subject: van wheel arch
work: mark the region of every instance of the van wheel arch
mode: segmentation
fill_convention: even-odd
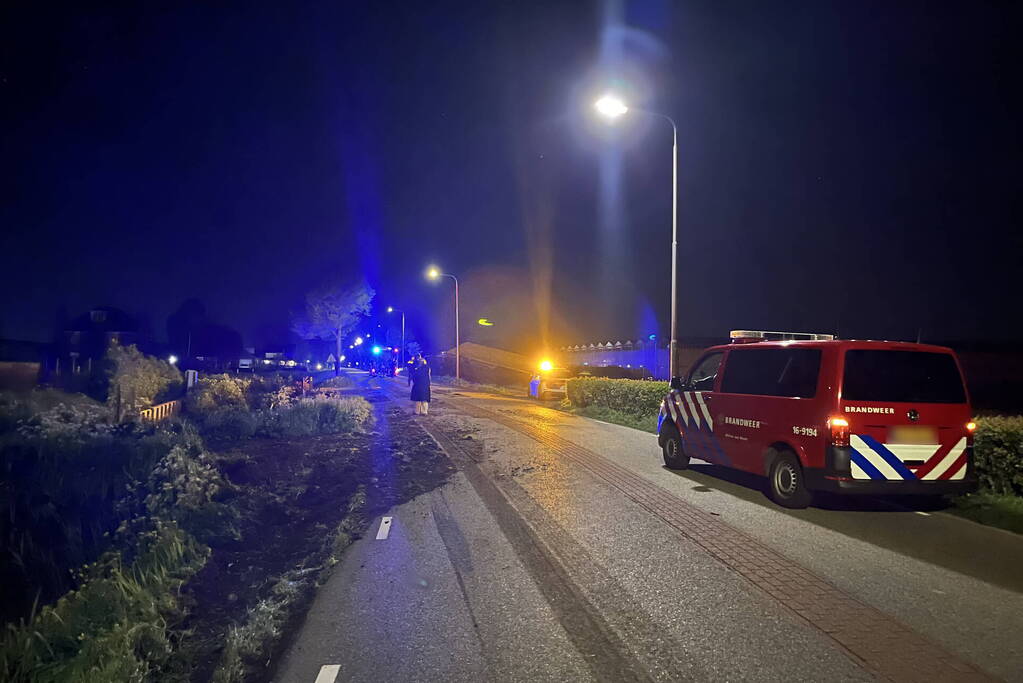
[[[763,453],[762,473],[765,477],[770,473],[771,467],[775,459],[783,452],[789,452],[793,454],[802,465],[804,460],[799,449],[788,443],[779,441],[774,443],[767,447]]]

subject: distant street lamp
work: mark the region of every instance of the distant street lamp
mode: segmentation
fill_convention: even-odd
[[[426,274],[428,279],[436,281],[443,277],[451,278],[454,282],[455,306],[455,331],[456,343],[455,347],[456,355],[456,382],[460,380],[460,357],[459,316],[459,284],[458,280],[454,275],[441,272],[437,267],[433,266],[428,269]]]
[[[178,361],[178,357],[177,356],[173,354],[169,356],[168,361],[171,365],[175,365]]]
[[[405,311],[388,306],[387,311],[389,313],[397,312],[401,314],[401,346],[400,361],[401,367],[404,367],[405,341]]]
[[[669,361],[669,373],[671,378],[678,376],[677,357],[678,340],[677,335],[677,177],[678,160],[677,139],[677,124],[670,116],[657,112],[642,110],[634,110],[664,119],[671,124],[673,133],[672,162],[672,230],[671,253],[671,315]],[[596,110],[602,115],[610,120],[614,120],[631,110],[622,99],[611,94],[606,94],[594,103]]]

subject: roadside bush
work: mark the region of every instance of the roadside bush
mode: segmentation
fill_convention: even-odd
[[[252,380],[226,374],[200,377],[198,384],[187,394],[186,407],[189,412],[202,417],[219,410],[230,408],[235,409],[245,409],[249,407],[247,396]]]
[[[17,431],[22,437],[50,442],[51,449],[69,442],[80,443],[92,438],[109,435],[115,430],[116,426],[111,424],[112,412],[101,404],[92,405],[84,404],[65,404],[61,403],[47,410],[37,413],[26,419],[19,421]]]
[[[355,386],[354,381],[347,375],[338,375],[322,381],[316,386],[334,388],[350,388]]]
[[[130,412],[176,398],[180,395],[183,389],[183,380],[181,374],[176,367],[162,360],[141,353],[134,345],[122,346],[112,342],[104,359],[109,385],[106,396],[108,405],[115,409],[119,404],[126,411]]]
[[[20,422],[31,420],[34,416],[62,405],[89,411],[99,411],[104,409],[104,404],[83,394],[69,393],[51,388],[36,388],[29,392],[0,392],[0,435],[18,428]]]
[[[361,397],[347,397],[339,399],[322,398],[314,399],[303,399],[291,404],[265,411],[260,414],[259,434],[273,438],[287,438],[322,434],[352,432],[365,426],[370,421],[371,411],[369,403]]]
[[[977,428],[974,439],[974,462],[981,488],[997,493],[1008,495],[1023,496],[1023,415],[1013,417],[991,417],[977,418]]]
[[[214,446],[237,442],[249,438],[255,434],[258,426],[257,417],[246,408],[227,408],[214,411],[204,416],[201,421],[202,434]]]
[[[260,416],[260,426],[258,431],[260,435],[272,438],[290,438],[313,435],[318,433],[319,418],[319,408],[312,400],[302,400],[294,404],[262,412]]]
[[[319,432],[324,434],[331,433],[346,433],[355,431],[364,427],[371,417],[371,408],[369,403],[361,397],[347,397],[339,399],[318,399],[313,402],[318,405],[319,415]]]
[[[246,392],[247,403],[253,410],[270,409],[295,402],[301,395],[301,389],[295,386],[295,381],[291,377],[279,374],[263,376],[256,376],[249,382]]]
[[[669,390],[669,383],[657,381],[580,377],[569,379],[567,383],[567,395],[573,406],[579,408],[596,407],[633,415],[645,416],[657,414],[662,399]]]

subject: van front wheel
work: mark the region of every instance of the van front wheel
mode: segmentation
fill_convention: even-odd
[[[687,469],[690,459],[685,453],[682,446],[681,436],[678,430],[673,424],[667,422],[662,426],[663,436],[662,452],[665,465],[668,469],[678,470]]]
[[[783,507],[797,509],[806,508],[811,503],[812,495],[806,486],[801,466],[795,455],[787,450],[779,453],[772,463],[768,476],[769,493],[772,500]]]

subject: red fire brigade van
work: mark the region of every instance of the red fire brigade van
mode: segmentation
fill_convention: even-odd
[[[969,491],[977,486],[972,464],[973,425],[969,401],[958,360],[949,348],[901,342],[835,340],[831,335],[768,332],[739,330],[731,332],[732,344],[709,348],[683,379],[673,380],[671,393],[663,399],[657,429],[666,467],[683,469],[692,458],[767,476],[769,496],[780,505],[793,508],[809,506],[813,491],[883,495],[931,495]]]

